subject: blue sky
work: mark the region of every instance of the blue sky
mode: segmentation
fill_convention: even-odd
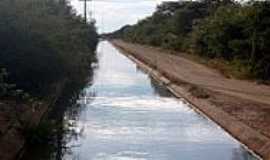
[[[100,33],[106,32],[110,32],[120,28],[122,26],[126,24],[133,24],[137,22],[138,20],[146,17],[151,15],[154,11],[157,5],[161,3],[161,2],[166,0],[95,0],[91,2],[88,2],[88,12],[92,11],[93,16],[96,20],[97,22],[97,26]],[[83,10],[83,5],[82,1],[76,0],[69,0],[71,1],[71,5],[76,9],[79,14],[82,14]],[[176,1],[174,0],[169,0],[172,1]]]

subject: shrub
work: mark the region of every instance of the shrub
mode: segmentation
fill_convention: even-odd
[[[94,51],[96,47],[98,36],[95,27],[93,23],[85,24],[82,18],[76,15],[72,8],[65,1],[45,0],[47,1],[19,0],[2,0],[0,3],[0,59],[0,67],[8,69],[10,83],[16,84],[17,88],[22,89],[34,95],[45,96],[49,94],[50,86],[55,83],[67,79],[75,81],[81,79],[87,75],[90,64],[94,59],[95,55]]]

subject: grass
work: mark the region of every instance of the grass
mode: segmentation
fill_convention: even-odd
[[[192,96],[202,99],[206,99],[210,98],[210,96],[205,89],[201,88],[197,86],[192,86],[189,90],[189,91],[192,95]]]
[[[239,61],[235,60],[231,62],[221,59],[216,58],[212,59],[200,56],[196,54],[192,53],[177,52],[179,53],[173,53],[177,55],[178,56],[183,57],[190,60],[204,65],[208,67],[216,70],[225,77],[228,78],[238,79],[245,80],[255,80],[254,76],[250,73],[247,67],[241,63]]]

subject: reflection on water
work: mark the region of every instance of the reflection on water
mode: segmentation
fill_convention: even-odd
[[[188,160],[252,160],[252,156],[246,151],[233,139],[226,133],[214,124],[206,119],[200,116],[188,107],[185,103],[173,98],[169,92],[161,86],[157,84],[146,75],[137,69],[135,64],[122,55],[111,45],[107,42],[101,42],[98,49],[98,57],[99,61],[98,68],[94,74],[93,84],[84,88],[81,92],[79,100],[70,107],[65,106],[67,109],[62,116],[63,127],[69,130],[61,134],[58,139],[59,145],[51,152],[49,157],[37,156],[29,155],[27,160],[51,159],[68,160],[180,160],[178,159]],[[47,148],[43,148],[44,153],[48,151]]]

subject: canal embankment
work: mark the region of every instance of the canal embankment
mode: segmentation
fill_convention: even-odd
[[[191,104],[194,110],[206,116],[215,122],[234,137],[245,145],[246,147],[266,160],[270,160],[270,121],[269,117],[270,109],[270,91],[269,86],[255,84],[254,82],[230,79],[223,76],[216,70],[189,60],[178,55],[165,54],[164,51],[157,48],[128,43],[118,40],[112,40],[112,44],[121,50],[143,70],[156,80],[162,83],[178,98],[183,98]]]
[[[1,116],[0,123],[0,159],[6,160],[10,160],[19,159],[23,154],[27,148],[27,137],[32,135],[26,135],[26,130],[37,127],[42,121],[46,121],[46,117],[58,99],[62,95],[66,82],[67,81],[62,81],[51,86],[53,92],[50,96],[43,100],[38,101],[30,103],[26,103],[19,102],[14,99],[4,100],[0,100],[0,118]]]

